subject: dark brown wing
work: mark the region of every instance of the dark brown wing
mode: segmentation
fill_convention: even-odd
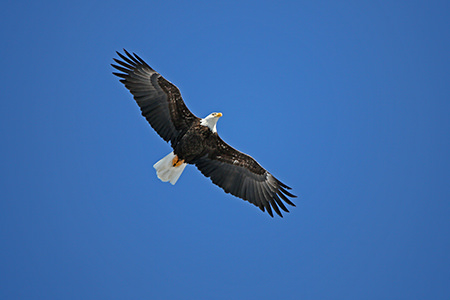
[[[286,197],[297,197],[288,192],[289,187],[278,180],[271,174],[257,163],[253,158],[231,147],[218,137],[217,142],[217,150],[197,160],[195,164],[202,174],[211,179],[213,183],[224,189],[225,192],[248,201],[257,206],[263,211],[266,210],[273,218],[272,207],[278,215],[282,217],[279,207],[286,212],[289,212],[283,201],[292,206],[296,206]]]
[[[168,81],[153,69],[135,53],[131,54],[124,50],[126,56],[118,52],[117,53],[121,59],[113,59],[118,65],[112,64],[112,66],[123,73],[112,73],[122,79],[120,80],[131,93],[139,106],[143,115],[158,134],[166,141],[174,142],[179,134],[187,129],[198,118],[188,110],[177,87]]]

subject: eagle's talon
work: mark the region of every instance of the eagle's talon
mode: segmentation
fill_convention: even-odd
[[[172,165],[173,167],[177,167],[183,164],[184,162],[184,160],[180,160],[177,155],[173,158],[172,163]]]

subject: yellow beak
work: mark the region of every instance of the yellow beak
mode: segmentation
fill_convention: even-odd
[[[216,117],[222,117],[223,114],[219,112],[219,113],[216,114]]]

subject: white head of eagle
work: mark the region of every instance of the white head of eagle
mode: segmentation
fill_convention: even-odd
[[[218,112],[214,112],[212,113],[203,119],[201,119],[200,123],[201,125],[209,127],[210,129],[213,133],[217,133],[216,125],[219,119],[222,115],[222,113]]]

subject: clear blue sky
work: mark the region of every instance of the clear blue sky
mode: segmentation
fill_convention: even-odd
[[[450,299],[450,1],[55,1],[7,1],[0,11],[1,66],[0,83],[1,194],[0,211],[0,299],[422,299]],[[111,72],[115,51],[124,48],[134,51],[179,88],[189,108],[201,118],[216,110],[224,113],[218,124],[219,135],[233,146],[251,155],[299,195],[290,214],[272,219],[253,206],[222,191],[192,167],[187,168],[175,187],[158,180],[151,165],[171,151],[140,115],[137,105]]]

